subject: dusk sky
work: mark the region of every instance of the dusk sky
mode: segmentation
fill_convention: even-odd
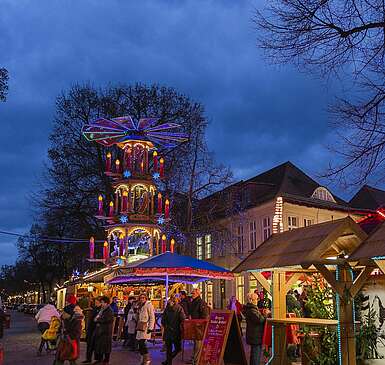
[[[35,188],[43,170],[54,113],[56,96],[76,82],[91,82],[96,86],[104,86],[110,83],[157,83],[173,87],[203,104],[210,124],[207,136],[209,146],[215,153],[217,160],[230,165],[237,179],[250,177],[277,164],[290,160],[314,178],[323,171],[331,157],[324,146],[333,140],[333,132],[328,123],[327,106],[333,99],[333,87],[308,75],[299,73],[293,66],[270,66],[255,45],[255,33],[251,19],[255,8],[262,8],[262,0],[247,1],[165,0],[142,1],[50,0],[29,1],[23,0],[1,0],[0,5],[0,66],[6,67],[10,74],[10,88],[7,103],[0,103],[1,134],[0,185],[0,230],[25,233],[34,219],[28,196]],[[13,263],[16,257],[15,238],[0,235],[0,264]],[[340,194],[344,198],[351,198],[349,194]]]

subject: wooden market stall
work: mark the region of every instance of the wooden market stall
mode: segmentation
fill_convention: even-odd
[[[264,242],[232,271],[236,273],[248,272],[256,278],[259,282],[273,297],[272,317],[270,321],[273,325],[273,351],[271,364],[287,364],[286,351],[285,330],[286,324],[298,324],[330,326],[337,326],[339,341],[339,364],[346,365],[356,364],[356,358],[353,305],[353,298],[357,295],[376,266],[385,268],[385,231],[385,224],[369,237],[350,217],[338,220],[319,224],[273,235]],[[336,301],[338,317],[336,321],[319,320],[312,318],[288,319],[286,311],[286,294],[302,274],[319,272],[336,293]],[[361,260],[362,255],[366,252],[365,246],[371,248],[365,260]],[[264,270],[271,272],[271,279],[267,279],[263,274]],[[373,245],[381,247],[381,250],[373,250]]]

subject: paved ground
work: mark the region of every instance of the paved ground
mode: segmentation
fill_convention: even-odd
[[[32,316],[21,313],[15,312],[10,313],[12,317],[11,324],[11,329],[6,330],[3,342],[5,351],[4,358],[4,365],[52,365],[55,356],[51,354],[44,354],[39,357],[35,354],[40,340],[40,335],[37,329],[36,324]],[[134,353],[122,348],[120,344],[114,344],[110,365],[140,365],[140,356],[136,353]],[[158,343],[154,345],[149,344],[149,348],[152,354],[154,365],[160,365],[164,358],[164,353],[160,352],[162,344]],[[83,359],[84,361],[85,345],[83,342],[81,345],[81,356],[78,362],[79,365]],[[189,358],[191,353],[191,346],[186,345],[185,358]],[[173,365],[180,365],[184,364],[179,355]]]

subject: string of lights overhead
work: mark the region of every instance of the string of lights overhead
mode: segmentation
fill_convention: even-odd
[[[66,237],[58,238],[60,237],[54,237],[33,235],[23,234],[1,230],[0,231],[0,235],[7,235],[16,237],[20,237],[29,240],[34,240],[47,241],[55,243],[89,243],[89,239],[70,238]],[[103,243],[105,241],[101,240],[95,240],[95,242]]]

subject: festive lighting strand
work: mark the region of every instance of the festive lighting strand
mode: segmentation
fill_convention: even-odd
[[[44,241],[58,242],[59,244],[60,242],[67,243],[89,243],[89,239],[70,238],[62,237],[64,238],[52,237],[44,236],[42,237],[38,236],[34,236],[16,233],[13,232],[5,231],[0,230],[0,234],[8,235],[17,237],[21,237],[27,239],[32,239]],[[105,242],[102,240],[95,240],[95,242]]]

